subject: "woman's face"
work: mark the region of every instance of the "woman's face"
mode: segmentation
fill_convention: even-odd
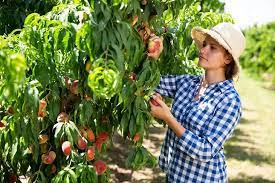
[[[226,56],[226,52],[224,48],[212,38],[209,36],[207,36],[203,43],[201,50],[200,48],[199,59],[199,66],[205,69],[206,70],[213,70],[224,69],[225,67],[229,62]]]

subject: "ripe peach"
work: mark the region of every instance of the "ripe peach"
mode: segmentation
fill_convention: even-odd
[[[86,153],[86,157],[87,161],[90,161],[94,159],[95,155],[95,147],[93,146],[89,146]]]
[[[86,131],[87,135],[87,140],[91,142],[94,142],[95,140],[95,136],[92,130],[91,129],[87,129]]]
[[[73,82],[70,87],[70,92],[75,95],[79,94],[78,93],[78,84],[79,82],[80,81],[77,80],[73,81]]]
[[[50,153],[44,154],[43,154],[41,158],[42,158],[42,162],[45,164],[52,164],[54,161],[56,157],[56,153],[53,151],[48,152]]]
[[[69,121],[69,115],[67,113],[63,112],[62,112],[58,115],[57,120],[57,122],[61,122],[65,123]]]
[[[68,141],[66,141],[62,143],[62,150],[65,156],[69,156],[71,153],[71,143]]]
[[[159,37],[155,35],[151,35],[150,39],[149,40],[147,51],[148,51],[148,56],[153,58],[157,60],[159,57],[159,56],[163,50],[163,43],[162,38]]]
[[[135,134],[134,138],[133,136],[133,141],[136,142],[140,140],[140,135],[139,134]]]
[[[87,144],[86,139],[82,137],[78,137],[77,143],[77,147],[81,150],[85,150],[87,146]]]
[[[106,132],[103,132],[99,133],[99,134],[97,138],[101,140],[103,142],[107,141],[109,136],[108,137],[108,133]]]
[[[44,118],[46,115],[46,111],[45,111],[47,104],[45,100],[40,100],[39,104],[38,117]]]
[[[102,148],[102,145],[103,143],[101,139],[96,139],[95,143],[96,147],[96,149],[100,152]]]
[[[100,175],[104,173],[107,169],[107,166],[105,162],[101,160],[97,160],[94,164],[95,169],[97,174]]]

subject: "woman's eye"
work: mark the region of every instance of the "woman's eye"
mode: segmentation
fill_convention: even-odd
[[[216,49],[214,46],[209,47],[213,50]]]
[[[202,45],[204,48],[206,45],[206,43],[204,41]]]

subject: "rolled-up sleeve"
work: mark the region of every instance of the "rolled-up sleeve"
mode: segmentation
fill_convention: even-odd
[[[176,137],[176,144],[179,149],[195,159],[206,162],[211,160],[215,155],[222,147],[225,141],[229,138],[233,131],[236,125],[239,121],[241,116],[241,103],[239,97],[226,97],[222,101],[210,120],[203,136],[199,136],[187,129],[184,133],[180,138]]]
[[[160,83],[159,84],[154,91],[160,94],[160,95],[172,98],[174,98],[175,95],[180,85],[184,85],[188,86],[191,78],[193,77],[190,75],[162,75],[160,79]]]

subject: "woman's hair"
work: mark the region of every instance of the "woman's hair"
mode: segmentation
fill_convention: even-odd
[[[226,64],[225,71],[225,76],[227,80],[229,79],[233,79],[233,77],[237,74],[235,73],[236,69],[235,70],[236,65],[235,62],[231,54],[226,50],[225,50],[226,52],[224,53],[228,55],[230,60],[231,60],[229,64]]]

